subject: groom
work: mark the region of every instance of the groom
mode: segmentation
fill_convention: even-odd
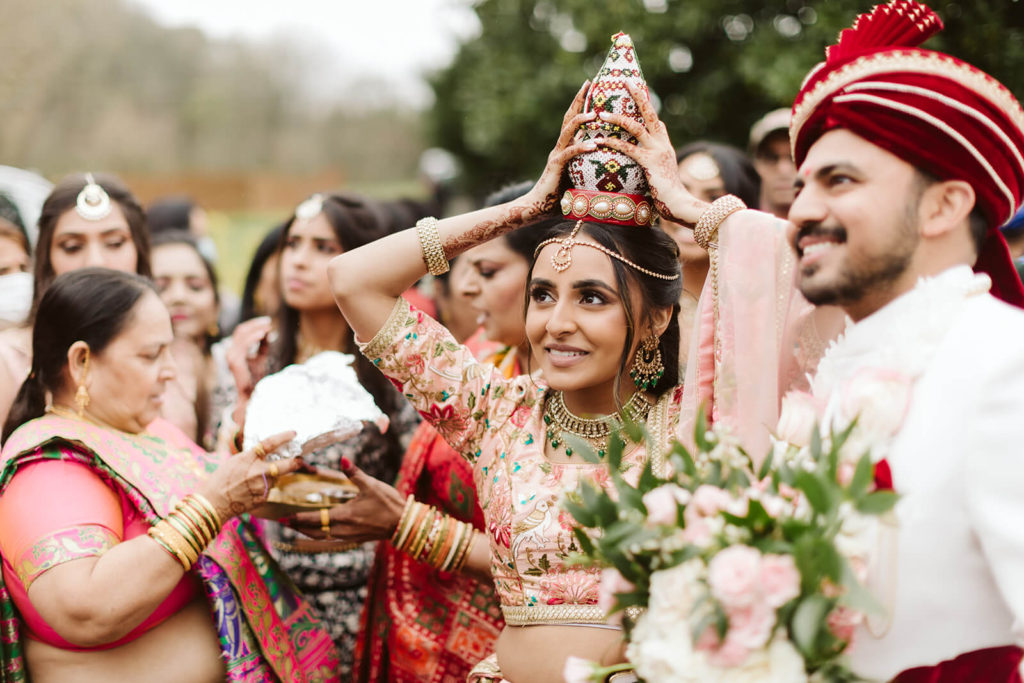
[[[867,373],[883,373],[910,388],[903,418],[884,448],[898,502],[895,529],[879,537],[870,584],[887,610],[886,619],[874,619],[857,633],[850,656],[855,671],[870,678],[915,681],[1018,681],[1024,628],[1024,366],[1024,292],[998,228],[1018,209],[1024,196],[1024,113],[1013,95],[992,78],[954,57],[913,47],[942,28],[937,16],[919,3],[897,0],[859,19],[808,78],[794,103],[791,136],[798,173],[796,198],[790,210],[790,242],[797,255],[798,288],[811,303],[840,305],[855,322],[825,355],[812,382],[812,392],[828,406],[826,416],[844,418],[844,389]]]

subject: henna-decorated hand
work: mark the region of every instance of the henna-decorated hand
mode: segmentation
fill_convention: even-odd
[[[564,167],[573,157],[596,149],[594,141],[581,141],[581,125],[596,119],[596,112],[582,113],[586,97],[590,84],[589,80],[584,82],[564,116],[559,137],[554,147],[549,154],[544,170],[537,182],[527,195],[527,199],[540,207],[541,213],[550,213],[558,208],[563,188]]]
[[[331,539],[349,542],[362,542],[390,538],[400,519],[405,506],[405,498],[393,487],[368,475],[343,457],[341,465],[343,471],[359,490],[358,496],[347,503],[329,509],[330,537],[323,531],[321,511],[298,513],[281,521],[308,536],[319,539]]]
[[[295,437],[295,432],[285,432],[264,439],[259,446],[227,458],[200,488],[199,492],[207,498],[215,508],[223,521],[253,509],[265,502],[270,488],[274,486],[277,477],[297,470],[304,464],[300,458],[289,458],[266,462],[265,457]]]
[[[694,198],[684,186],[679,176],[675,152],[665,125],[658,117],[646,94],[637,89],[631,82],[627,81],[626,86],[637,105],[644,121],[643,125],[630,117],[604,112],[600,114],[600,119],[620,126],[636,139],[636,144],[616,138],[608,137],[597,139],[598,144],[625,154],[641,165],[646,174],[655,208],[664,219],[692,227],[709,205]]]

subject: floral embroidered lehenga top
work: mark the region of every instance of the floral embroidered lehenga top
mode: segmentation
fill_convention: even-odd
[[[574,490],[585,477],[606,488],[612,485],[606,466],[583,462],[565,464],[551,463],[544,455],[543,401],[548,390],[541,380],[524,375],[508,379],[491,364],[478,362],[467,348],[458,344],[443,326],[400,299],[378,334],[360,348],[393,382],[450,445],[472,463],[475,483],[491,548],[491,569],[506,622],[511,625],[558,623],[604,623],[604,614],[597,606],[599,568],[581,568],[568,562],[569,556],[580,549],[574,540],[572,517],[558,505],[564,492]],[[658,436],[659,452],[650,454],[657,462],[678,420],[679,391],[669,392],[651,411],[647,430]],[[624,477],[637,478],[649,454],[639,445],[623,457]]]

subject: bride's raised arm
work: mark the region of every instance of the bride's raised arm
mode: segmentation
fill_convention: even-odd
[[[507,203],[440,220],[422,219],[417,226],[383,238],[334,258],[328,267],[332,291],[342,312],[359,340],[370,340],[388,318],[398,297],[428,271],[442,273],[447,270],[447,261],[474,246],[488,241],[533,221],[557,207],[564,166],[573,157],[596,148],[593,142],[577,141],[580,125],[595,118],[595,113],[581,113],[589,84],[588,80],[580,90],[565,115],[559,139],[550,154],[541,177],[527,194]]]

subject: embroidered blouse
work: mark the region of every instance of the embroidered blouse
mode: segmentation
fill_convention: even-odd
[[[458,344],[443,326],[400,299],[385,324],[370,342],[360,345],[362,352],[380,368],[446,440],[473,465],[475,483],[491,548],[491,569],[507,623],[518,625],[530,623],[601,623],[604,616],[596,606],[599,568],[583,568],[567,563],[570,554],[579,550],[573,535],[574,519],[558,505],[564,491],[574,491],[584,478],[609,489],[612,485],[606,466],[584,462],[564,464],[550,462],[544,454],[543,400],[548,389],[541,379],[522,376],[507,379],[493,365],[477,361],[467,348]],[[650,413],[648,427],[663,449],[678,422],[679,392],[669,392]],[[626,478],[637,477],[648,455],[643,447],[636,447],[625,455],[622,467]],[[651,454],[659,467],[660,454]]]

